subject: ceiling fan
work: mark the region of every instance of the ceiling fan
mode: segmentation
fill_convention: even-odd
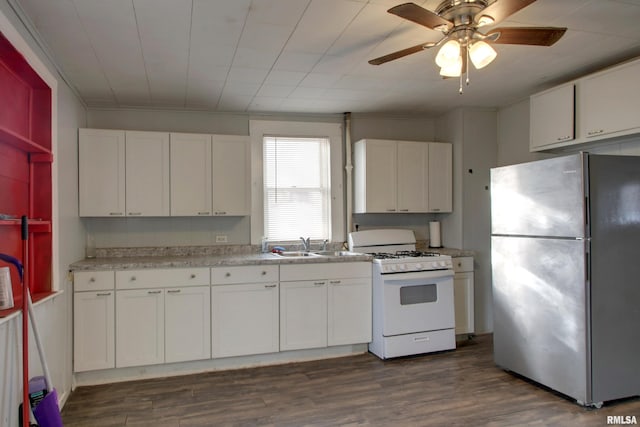
[[[568,28],[546,27],[514,27],[494,28],[485,33],[481,32],[479,28],[495,24],[537,0],[452,0],[443,0],[434,12],[412,3],[404,3],[389,9],[388,12],[431,29],[441,31],[444,35],[438,42],[428,42],[400,50],[368,61],[371,65],[380,65],[429,48],[441,46],[435,61],[441,68],[440,74],[444,77],[461,77],[460,93],[462,93],[462,74],[467,74],[467,84],[469,83],[468,72],[469,59],[477,69],[483,68],[495,59],[497,54],[490,44],[505,44],[551,46],[563,36]]]

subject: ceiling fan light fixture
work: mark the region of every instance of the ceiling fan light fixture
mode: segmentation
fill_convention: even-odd
[[[440,75],[444,77],[458,77],[461,75],[463,62],[462,57],[458,56],[454,61],[441,67],[440,71]]]
[[[480,69],[486,66],[492,62],[497,56],[497,52],[487,43],[483,41],[477,41],[470,47],[469,51],[469,55],[472,62],[476,69]]]
[[[460,44],[455,40],[449,40],[441,47],[435,59],[437,65],[442,68],[450,67],[456,64],[456,62],[460,57]]]

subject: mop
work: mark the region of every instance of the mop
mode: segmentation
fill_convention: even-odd
[[[56,391],[53,387],[46,359],[35,319],[33,306],[23,265],[17,258],[4,254],[0,254],[0,259],[13,265],[17,268],[23,289],[23,394],[22,419],[24,427],[30,426],[29,405],[30,407],[28,372],[28,317],[30,321],[42,366],[44,375],[46,392],[33,408],[33,413],[40,427],[62,427],[63,425],[58,405],[58,400]],[[25,264],[28,256],[28,230],[27,217],[22,216],[22,227],[23,257]]]

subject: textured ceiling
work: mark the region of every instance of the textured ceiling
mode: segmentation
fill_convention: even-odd
[[[340,113],[435,114],[462,106],[500,107],[514,103],[535,92],[640,54],[640,0],[539,0],[501,22],[497,26],[568,26],[567,34],[552,47],[495,45],[499,57],[485,69],[471,71],[471,84],[459,96],[457,79],[442,80],[434,63],[435,50],[428,50],[379,66],[368,65],[368,60],[400,49],[440,38],[441,34],[385,12],[403,0],[11,0],[28,17],[63,74],[89,107],[133,107],[245,112]],[[441,0],[417,0],[417,4],[433,11]]]

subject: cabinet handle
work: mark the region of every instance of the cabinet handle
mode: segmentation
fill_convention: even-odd
[[[230,272],[226,272],[225,275],[225,277],[230,277],[231,275],[231,273]]]
[[[136,279],[137,281],[136,276],[132,276],[130,279],[130,281],[136,281]]]
[[[267,275],[267,272],[266,271],[262,271],[261,274],[263,276]]]
[[[111,294],[111,292],[105,292],[101,293],[97,293],[96,296],[110,296]]]
[[[226,215],[227,212],[225,211],[217,211],[216,210],[215,215]]]
[[[410,210],[408,209],[401,209],[398,211],[403,212],[407,212]]]
[[[159,294],[163,291],[159,290],[154,290],[156,291],[148,291],[148,294]]]
[[[167,290],[167,293],[174,294],[179,293],[182,291],[179,289],[173,289],[171,290]]]
[[[271,285],[265,285],[265,288],[274,288],[278,285],[274,284],[269,284]]]
[[[89,280],[89,282],[93,283],[97,280],[93,277],[91,277]]]
[[[322,281],[323,282],[314,282],[314,285],[317,286],[325,285],[326,282]]]
[[[437,212],[441,210],[440,208],[433,208],[432,211]]]
[[[210,215],[210,212],[208,211],[204,212],[197,212],[197,215]]]
[[[341,282],[341,280],[333,280],[328,283],[332,284],[340,284]]]
[[[143,214],[140,212],[129,212],[128,215],[131,216],[139,216]]]
[[[605,131],[602,129],[596,129],[598,130],[593,130],[588,132],[588,134],[589,136],[596,135],[603,133]]]
[[[112,216],[121,216],[124,214],[121,212],[110,212],[109,215]]]
[[[573,138],[570,136],[563,136],[561,137],[556,138],[557,141],[563,141],[568,140]]]
[[[386,211],[390,212],[394,212],[397,210],[394,208],[389,208],[387,209],[386,210]]]
[[[190,275],[190,279],[195,279],[196,278],[196,274],[191,273],[193,274]]]

